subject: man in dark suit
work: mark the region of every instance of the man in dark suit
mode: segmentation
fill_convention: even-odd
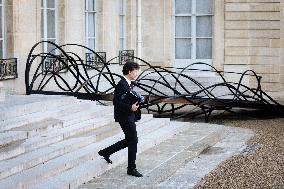
[[[127,174],[138,177],[143,177],[143,175],[137,171],[135,162],[136,160],[137,146],[138,140],[135,122],[141,118],[141,113],[138,102],[131,104],[126,103],[123,99],[123,95],[128,92],[132,90],[131,82],[137,78],[139,67],[138,63],[128,61],[124,64],[122,72],[124,76],[118,83],[115,88],[113,101],[114,107],[114,117],[115,121],[119,123],[125,135],[125,139],[122,140],[98,152],[100,156],[102,156],[109,163],[113,162],[109,159],[110,155],[124,148],[128,147],[128,163]]]

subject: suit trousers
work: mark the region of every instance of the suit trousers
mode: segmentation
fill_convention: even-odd
[[[136,161],[137,146],[138,140],[135,122],[119,122],[120,125],[125,135],[125,139],[122,140],[117,142],[114,144],[102,150],[102,153],[106,155],[110,155],[118,151],[127,147],[128,147],[128,169],[135,169],[136,167],[135,161]]]

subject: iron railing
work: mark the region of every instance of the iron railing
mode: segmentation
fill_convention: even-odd
[[[10,58],[8,59],[0,59],[0,80],[3,80],[14,79],[18,77],[17,68],[17,59],[15,58]]]
[[[101,68],[103,67],[105,62],[106,62],[106,52],[98,52],[94,53],[86,53],[86,64],[90,66],[91,67],[87,67],[87,69],[92,69],[92,67]]]
[[[126,63],[124,62],[130,61],[134,61],[134,50],[120,50],[119,53],[119,64],[122,65]]]

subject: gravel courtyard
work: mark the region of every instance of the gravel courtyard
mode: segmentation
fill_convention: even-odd
[[[259,147],[247,153],[240,155],[234,156],[220,164],[217,168],[204,177],[195,187],[195,189],[212,188],[212,189],[223,188],[238,188],[236,189],[245,188],[262,188],[284,189],[284,118],[274,118],[259,114],[257,116],[249,113],[247,114],[241,114],[237,116],[215,118],[210,121],[212,123],[224,124],[224,125],[251,129],[255,132],[255,136],[247,143]]]

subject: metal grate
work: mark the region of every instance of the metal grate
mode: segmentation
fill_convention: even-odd
[[[68,64],[68,60],[62,55],[55,55],[51,56],[43,56],[42,68],[42,72],[43,74],[54,73],[65,73],[69,70],[67,68]]]
[[[120,50],[119,53],[119,64],[122,65],[126,63],[128,61],[134,61],[134,50]]]
[[[0,80],[3,80],[14,79],[18,77],[17,70],[17,59],[15,58],[10,58],[8,59],[0,59]]]
[[[106,52],[96,52],[94,53],[86,53],[86,69],[92,69],[93,67],[95,68],[99,68],[103,67],[103,66],[106,61]]]

